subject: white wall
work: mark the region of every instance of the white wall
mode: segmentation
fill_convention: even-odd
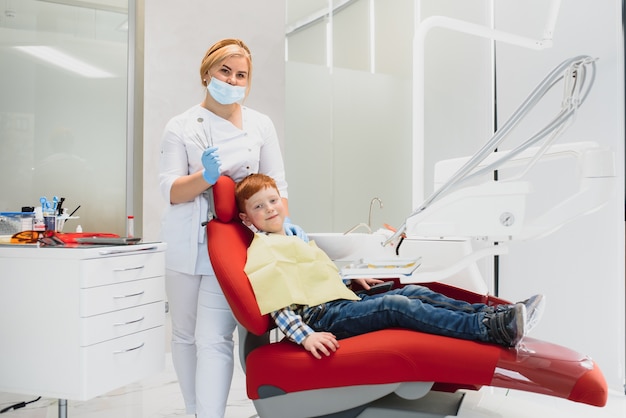
[[[214,42],[222,38],[234,37],[243,39],[251,49],[253,60],[252,90],[245,104],[270,116],[276,126],[281,144],[284,140],[285,86],[284,41],[285,7],[282,1],[263,2],[252,0],[242,0],[234,4],[227,2],[211,2],[204,0],[186,0],[182,3],[169,0],[149,0],[145,2],[144,143],[144,218],[143,229],[145,241],[158,240],[160,235],[160,219],[165,205],[158,187],[158,163],[161,136],[165,125],[171,117],[202,101],[206,92],[200,83],[199,68],[205,52]]]

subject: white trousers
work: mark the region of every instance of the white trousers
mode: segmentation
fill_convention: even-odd
[[[234,363],[233,356],[233,334],[236,327],[236,322],[215,276],[190,275],[166,270],[166,288],[172,324],[172,359],[188,414],[197,414],[197,418],[223,418],[232,379]]]

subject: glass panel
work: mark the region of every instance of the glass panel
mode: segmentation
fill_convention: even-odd
[[[333,147],[334,183],[333,228],[339,232],[344,232],[360,223],[368,223],[370,205],[376,196],[384,203],[381,209],[376,202],[372,206],[371,228],[376,231],[386,223],[397,228],[411,210],[411,187],[412,154],[407,151],[412,149],[411,84],[409,80],[383,74],[372,74],[368,71],[345,70],[335,68],[333,74]],[[367,232],[362,229],[358,232]]]
[[[297,62],[304,62],[321,65],[325,65],[327,61],[326,38],[326,34],[328,23],[327,15],[329,7],[328,0],[309,0],[305,2],[300,1],[286,0],[286,40],[288,61]]]
[[[120,1],[80,1],[80,7],[35,0],[6,1],[0,21],[0,99],[0,173],[2,185],[0,196],[0,211],[20,211],[22,206],[38,206],[40,196],[65,198],[64,206],[71,210],[80,207],[76,214],[80,219],[68,221],[65,231],[73,231],[79,223],[85,231],[101,231],[125,234],[126,187],[128,23],[127,2],[120,6]]]
[[[386,223],[398,227],[411,210],[412,89],[411,50],[413,27],[413,0],[377,1],[371,0],[337,1],[330,3],[337,6],[333,16],[328,16],[328,2],[317,10],[308,10],[308,18],[299,15],[286,23],[288,28],[298,27],[297,22],[312,22],[287,34],[286,125],[285,155],[289,189],[290,210],[297,222],[310,232],[327,231],[344,232],[359,223],[369,223],[370,202],[377,196],[384,202],[382,210],[376,202],[372,207],[371,228],[376,230]],[[332,67],[321,56],[321,52],[333,54]],[[299,4],[299,0],[288,0],[286,5]],[[332,30],[326,30],[327,22],[332,22]]]
[[[329,0],[309,0],[305,1],[297,0],[286,0],[286,18],[288,25],[293,25],[300,26],[302,23],[310,20],[311,16],[316,16],[321,11],[327,11],[329,7]]]
[[[317,65],[290,61],[286,63],[286,88],[285,143],[285,162],[287,177],[289,184],[289,212],[306,231],[331,231],[332,223],[334,186],[333,181],[333,138],[331,129],[332,113],[332,104],[331,81],[328,69],[325,65]]]
[[[374,36],[375,72],[393,74],[408,79],[412,79],[413,39],[414,0],[394,0],[393,7],[389,7],[391,3],[387,0],[373,0],[375,29]]]
[[[327,23],[324,21],[314,23],[307,27],[307,30],[297,31],[288,38],[289,62],[300,62],[326,66],[326,45],[325,40]]]
[[[346,68],[364,71],[369,71],[370,45],[370,20],[369,16],[370,8],[370,2],[365,0],[361,0],[351,4],[350,6],[337,12],[333,17],[333,29],[332,33],[333,37],[332,41],[333,47],[333,66],[337,68]]]

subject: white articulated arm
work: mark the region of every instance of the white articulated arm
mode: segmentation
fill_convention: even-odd
[[[457,169],[419,206],[383,245],[399,240],[403,234],[409,235],[420,232],[432,236],[448,236],[456,231],[460,236],[487,236],[495,240],[510,239],[514,236],[520,236],[520,225],[525,213],[525,198],[530,192],[530,185],[519,182],[486,182],[472,188],[468,185],[499,169],[510,165],[512,161],[522,161],[526,166],[525,173],[551,149],[557,138],[572,124],[578,109],[587,97],[595,77],[595,59],[588,56],[578,56],[566,60],[552,70],[522,103],[506,122],[473,156],[462,160],[463,164],[453,166]],[[502,144],[510,133],[560,80],[564,83],[564,91],[560,109],[546,125],[515,148],[507,152],[494,152],[503,149]],[[588,159],[603,158],[601,151],[593,151]],[[444,211],[439,216],[435,211]],[[571,206],[576,207],[575,202],[570,202]],[[571,218],[572,214],[562,214]],[[590,180],[583,183],[595,183]],[[555,157],[557,152],[550,152]]]

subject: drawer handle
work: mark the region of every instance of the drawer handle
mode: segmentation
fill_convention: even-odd
[[[128,248],[131,247],[137,247],[137,245],[133,245],[131,246],[119,246],[115,249],[111,249],[103,250],[99,251],[99,254],[103,255],[107,255],[125,253],[127,254],[133,252],[140,252],[144,251],[147,252],[151,252],[158,249],[158,246],[152,246],[135,249],[136,248]]]
[[[120,296],[113,296],[114,299],[120,299],[132,297],[139,296],[143,295],[145,292],[146,291],[142,291],[137,293]]]
[[[139,344],[141,345],[132,348],[121,350],[114,351],[113,354],[121,354],[136,350],[141,348],[146,344],[144,343]]]
[[[122,268],[117,268],[113,269],[113,271],[118,272],[128,271],[135,270],[143,269],[146,266],[144,265],[139,265],[141,266]]]
[[[145,318],[143,315],[141,318],[134,320],[129,321],[124,323],[115,323],[112,325],[117,326],[121,326],[128,325],[140,322],[144,320]]]

